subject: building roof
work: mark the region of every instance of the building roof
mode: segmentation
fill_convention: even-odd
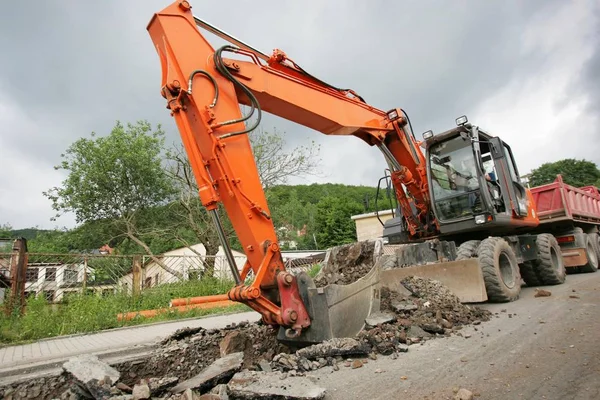
[[[350,218],[353,220],[362,219],[376,217],[377,215],[377,212],[369,212],[371,213],[366,213],[355,215]],[[389,209],[387,210],[383,210],[379,211],[378,214],[381,216],[388,215],[392,215],[393,211]]]

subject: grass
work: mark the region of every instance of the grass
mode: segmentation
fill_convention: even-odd
[[[134,297],[124,294],[112,294],[104,297],[91,294],[69,294],[62,303],[50,305],[42,296],[28,298],[25,315],[6,316],[3,312],[0,316],[0,345],[13,344],[63,335],[94,332],[113,328],[143,324],[160,321],[202,316],[211,314],[249,310],[247,306],[241,304],[207,310],[193,309],[183,312],[166,312],[151,318],[137,318],[127,321],[118,321],[116,316],[120,313],[150,309],[167,308],[171,299],[181,297],[188,297],[221,294],[233,287],[233,283],[212,279],[205,279],[198,281],[189,281],[181,283],[167,284],[143,291],[141,295]]]
[[[312,278],[314,278],[320,271],[322,267],[322,264],[318,263],[320,264],[315,264],[308,270],[307,274]]]
[[[135,297],[122,293],[100,296],[93,294],[66,294],[62,302],[58,304],[50,304],[42,297],[32,297],[27,300],[25,315],[6,316],[0,309],[0,346],[20,343],[64,335],[95,332],[107,329],[144,324],[155,322],[195,317],[228,312],[248,311],[251,309],[243,304],[206,310],[202,309],[192,309],[182,312],[172,311],[163,313],[151,318],[140,317],[126,321],[117,321],[117,314],[135,311],[168,308],[171,299],[220,294],[225,293],[234,286],[234,282],[209,277],[201,280],[167,284],[144,290],[140,295]],[[312,278],[320,271],[321,265],[317,263],[307,272]]]

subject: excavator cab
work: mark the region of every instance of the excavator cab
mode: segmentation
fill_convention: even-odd
[[[433,211],[440,225],[440,233],[446,237],[460,233],[463,241],[466,235],[478,236],[492,234],[496,235],[520,227],[536,226],[537,222],[532,205],[531,193],[521,184],[517,167],[510,146],[497,137],[493,136],[473,125],[463,116],[457,120],[457,127],[426,139],[428,181],[433,205]]]

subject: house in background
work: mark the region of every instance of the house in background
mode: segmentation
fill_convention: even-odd
[[[214,276],[220,279],[234,280],[230,269],[229,264],[221,245],[215,257],[207,254],[205,246],[200,243],[188,247],[184,247],[167,252],[156,257],[164,267],[148,256],[144,257],[139,284],[141,289],[154,287],[164,284],[184,281],[201,279],[209,262],[214,262]],[[317,263],[322,262],[325,256],[325,251],[320,250],[312,251],[282,251],[282,258],[287,269],[292,273],[304,270]],[[133,293],[133,269],[118,279],[118,285],[121,290],[129,294]],[[232,250],[237,269],[241,273],[247,259],[244,253]]]
[[[27,264],[25,290],[25,295],[27,296],[43,294],[48,301],[53,302],[61,301],[65,293],[74,292],[81,292],[84,281],[94,281],[94,270],[88,266],[86,269],[84,262],[69,263],[53,262],[36,262]]]
[[[180,248],[155,256],[160,262],[160,264],[148,256],[144,257],[140,281],[142,288],[148,288],[167,283],[172,283],[189,280],[195,280],[200,279],[203,275],[208,263],[214,263],[214,276],[221,279],[234,279],[222,247],[220,246],[216,255],[208,255],[205,247],[202,243]],[[126,292],[131,294],[133,285],[133,270],[119,278],[119,287]],[[232,250],[237,269],[241,272],[246,261],[245,254]],[[165,267],[160,265],[161,262]]]
[[[384,223],[393,217],[392,210],[383,210],[379,212],[379,219],[377,217],[377,213],[374,212],[361,214],[350,217],[355,221],[357,237],[357,241],[371,240],[383,237],[383,227],[382,222]]]

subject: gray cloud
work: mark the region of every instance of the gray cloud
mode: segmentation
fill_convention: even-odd
[[[600,163],[599,137],[600,49],[598,6],[595,2],[523,1],[502,2],[374,2],[344,1],[266,2],[237,1],[233,6],[217,1],[192,2],[194,13],[268,53],[278,47],[311,73],[334,85],[354,88],[373,106],[385,109],[401,107],[408,111],[417,134],[428,129],[440,131],[451,127],[455,117],[467,113],[471,120],[505,138],[514,148],[523,173],[547,160],[567,157],[584,157]],[[71,142],[93,131],[105,135],[116,122],[146,119],[167,129],[170,141],[178,141],[178,134],[159,94],[161,68],[146,27],[153,14],[169,4],[164,0],[128,2],[106,1],[98,2],[44,1],[34,7],[22,2],[12,2],[4,8],[5,21],[0,25],[0,45],[5,56],[0,64],[0,148],[3,155],[0,166],[3,171],[21,170],[20,174],[1,175],[0,222],[8,221],[14,226],[52,226],[50,205],[40,192],[60,183],[62,175],[51,168]],[[386,166],[377,151],[354,138],[328,137],[276,117],[266,116],[262,127],[286,131],[290,148],[314,139],[321,143],[326,176],[316,180],[374,185]],[[577,128],[565,145],[565,131],[575,123]],[[67,218],[59,224],[73,225]]]

